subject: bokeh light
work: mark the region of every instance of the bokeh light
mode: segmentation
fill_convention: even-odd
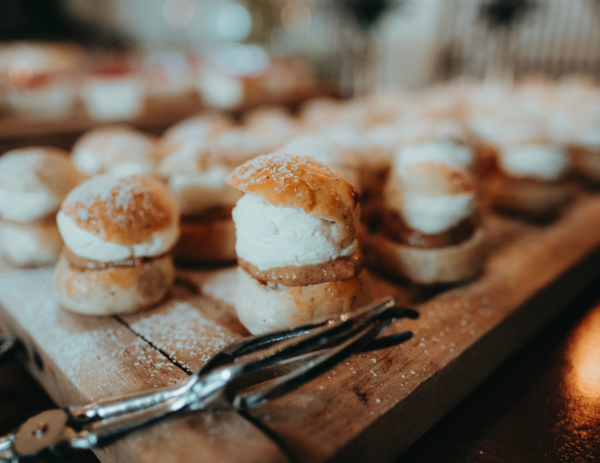
[[[8,70],[8,74],[9,78],[14,84],[19,85],[27,85],[33,78],[33,69],[30,63],[26,60],[14,60],[10,65]]]
[[[299,32],[306,29],[310,26],[312,17],[311,16],[311,11],[307,4],[301,1],[291,1],[281,10],[281,21],[283,26],[288,30],[294,32]]]
[[[571,384],[574,388],[573,392],[576,396],[580,395],[589,400],[600,400],[600,337],[597,336],[600,331],[600,310],[597,310],[585,319],[585,323],[577,330],[575,338],[571,347],[569,358],[572,365],[572,372],[570,376]]]
[[[191,0],[166,0],[166,1],[163,7],[163,16],[166,22],[173,27],[183,27],[191,21],[194,11],[194,6]]]
[[[220,71],[233,76],[240,76],[258,74],[264,71],[269,66],[269,57],[265,50],[259,46],[253,45],[231,44],[220,49],[215,55],[215,64]]]
[[[211,28],[216,36],[224,40],[231,41],[240,41],[245,39],[250,33],[252,26],[252,19],[248,10],[244,6],[237,4],[231,3],[218,7],[211,16]]]

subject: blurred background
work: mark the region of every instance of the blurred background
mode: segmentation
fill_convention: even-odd
[[[207,106],[234,110],[269,102],[292,104],[320,94],[351,96],[393,89],[420,88],[445,79],[497,79],[510,81],[523,75],[540,74],[555,77],[571,74],[596,75],[600,70],[600,2],[591,0],[152,0],[7,0],[0,3],[0,136],[44,130],[43,121],[56,125],[58,121],[69,121],[69,128],[86,128],[91,121],[136,120],[142,125],[167,124]],[[35,130],[23,122],[35,119]]]

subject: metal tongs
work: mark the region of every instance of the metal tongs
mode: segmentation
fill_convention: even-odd
[[[45,411],[27,421],[13,433],[0,438],[0,463],[38,462],[58,459],[74,451],[107,445],[135,431],[169,417],[199,410],[216,410],[223,409],[243,411],[259,407],[305,384],[355,353],[362,351],[374,350],[397,344],[411,338],[411,331],[376,339],[396,318],[418,318],[418,313],[410,309],[394,307],[394,298],[385,298],[355,312],[297,326],[286,330],[245,338],[232,344],[217,354],[197,372],[180,384],[101,400],[90,405]],[[267,372],[272,372],[285,364],[287,372],[273,379],[264,380]],[[252,378],[255,384],[247,385]]]

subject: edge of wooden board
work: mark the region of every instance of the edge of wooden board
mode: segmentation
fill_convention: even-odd
[[[362,432],[360,436],[333,456],[329,461],[334,462],[358,461],[363,462],[392,462],[397,458],[470,393],[488,378],[493,372],[561,311],[579,292],[600,275],[600,247],[536,294],[511,315],[466,350],[437,374],[425,381],[408,397]],[[440,400],[438,387],[443,384],[444,398]],[[419,419],[407,420],[407,415],[418,415]],[[405,424],[410,420],[411,426]]]
[[[33,326],[25,327],[22,322],[31,317],[18,318],[23,314],[9,311],[0,302],[0,322],[18,336],[25,348],[19,359],[31,374],[59,406],[82,405],[101,398],[175,383],[186,379],[187,375],[159,350],[114,318],[92,318],[58,310],[46,319],[42,314]],[[254,423],[234,412],[224,412],[212,414],[201,413],[175,418],[138,432],[109,446],[92,450],[103,463],[175,463],[179,462],[198,463],[207,461],[260,463],[264,461],[283,463],[287,461],[279,446],[265,435]],[[15,270],[12,274],[17,281],[27,271],[32,286],[39,291],[31,295],[32,307],[24,308],[31,314],[37,310],[55,309],[57,304],[44,298],[47,293],[41,286],[49,284],[48,275],[53,269],[44,268],[31,271]],[[81,356],[61,349],[61,341],[70,351],[77,350],[79,341],[85,341],[81,347],[91,349]],[[61,366],[54,361],[62,354],[67,358],[74,357]],[[104,373],[98,364],[111,363],[110,371]],[[30,331],[35,331],[39,337],[34,340]],[[73,377],[79,378],[76,385]]]
[[[287,397],[283,397],[256,411],[256,416],[273,428],[302,462],[323,461],[391,462],[489,375],[503,361],[546,323],[600,271],[600,198],[586,197],[572,208],[552,226],[538,229],[512,225],[505,230],[520,237],[515,241],[509,241],[492,256],[483,277],[471,283],[452,289],[416,306],[422,316],[416,321],[401,321],[398,327],[391,326],[390,333],[411,329],[415,335],[412,342],[365,355],[357,355],[330,375],[324,375]],[[493,226],[502,227],[502,219],[494,219]]]

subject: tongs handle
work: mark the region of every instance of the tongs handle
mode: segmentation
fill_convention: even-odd
[[[397,343],[412,337],[408,332],[376,339],[396,318],[419,316],[413,310],[393,307],[394,300],[390,298],[378,301],[357,312],[298,326],[285,331],[247,338],[231,345],[213,358],[198,372],[181,384],[102,400],[87,406],[46,411],[28,421],[15,432],[0,438],[0,463],[38,462],[60,457],[77,449],[85,449],[108,444],[130,433],[171,415],[201,409],[231,408],[245,410],[258,407],[306,383],[354,353],[362,350],[390,346],[390,341]],[[301,361],[305,362],[294,370],[246,394],[239,383],[250,375],[274,367]]]

